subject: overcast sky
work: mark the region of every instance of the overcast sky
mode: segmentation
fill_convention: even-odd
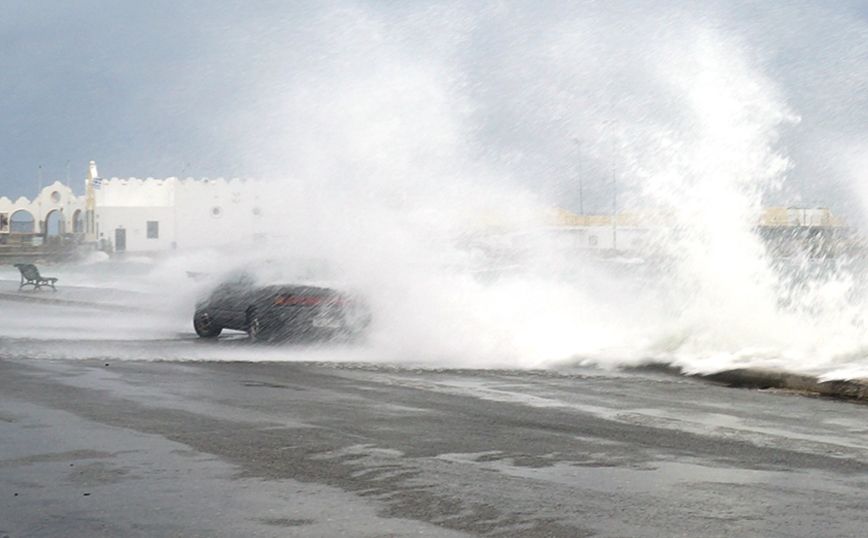
[[[692,94],[683,81],[709,68],[721,85],[739,85],[728,95],[755,101],[749,109],[763,117],[734,127],[758,130],[757,141],[787,159],[787,182],[774,196],[782,203],[837,205],[847,212],[866,191],[868,103],[868,2],[667,1],[657,2],[500,2],[472,9],[459,3],[233,1],[2,1],[4,15],[0,21],[0,195],[33,195],[39,182],[69,178],[79,192],[88,159],[96,160],[104,176],[286,177],[427,178],[433,181],[461,172],[497,176],[577,206],[576,176],[584,177],[585,205],[607,204],[607,180],[614,171],[626,184],[655,168],[661,131],[686,144],[695,134],[696,115],[683,112]]]

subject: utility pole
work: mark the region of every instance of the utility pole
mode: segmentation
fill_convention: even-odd
[[[573,141],[576,147],[577,165],[577,176],[579,192],[579,208],[581,217],[585,215],[583,196],[583,174],[581,150],[581,144],[578,138],[573,137]]]
[[[612,229],[612,250],[617,251],[617,221],[618,199],[618,188],[616,172],[616,138],[614,112],[613,117],[603,122],[603,124],[608,130],[611,146],[610,170],[611,178],[611,215],[610,217]],[[604,183],[604,176],[601,178]]]
[[[613,252],[617,252],[617,210],[618,206],[617,193],[618,188],[615,168],[616,162],[616,123],[614,93],[610,91],[610,102],[609,102],[611,118],[608,122],[610,128],[611,152],[611,175],[612,197],[612,213],[611,217],[612,225],[612,246]]]
[[[617,200],[618,188],[615,167],[615,140],[613,135],[612,140],[611,178],[612,190],[612,243],[613,251],[617,251],[617,218],[618,198]]]

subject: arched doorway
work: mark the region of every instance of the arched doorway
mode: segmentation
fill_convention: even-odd
[[[79,234],[84,232],[84,215],[82,210],[76,210],[73,214],[73,233]]]
[[[10,233],[30,234],[34,233],[35,221],[34,217],[28,210],[20,209],[11,214],[10,221]]]
[[[45,216],[45,226],[44,233],[46,238],[51,237],[56,237],[61,235],[65,232],[64,228],[63,215],[60,210],[52,210]]]

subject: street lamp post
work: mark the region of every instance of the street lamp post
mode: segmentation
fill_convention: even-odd
[[[613,136],[612,141],[611,177],[612,189],[612,245],[613,251],[617,251],[617,214],[618,202],[617,198],[618,190],[615,166],[615,140]]]
[[[604,121],[603,124],[609,132],[611,144],[611,150],[610,169],[611,177],[612,201],[611,214],[612,238],[612,250],[617,251],[617,221],[618,199],[618,187],[615,167],[616,163],[616,151],[615,122],[614,118]]]
[[[578,138],[573,138],[573,141],[576,146],[577,166],[576,164],[577,172],[577,176],[579,192],[579,205],[580,215],[585,216],[583,196],[583,171],[582,167],[581,144]]]

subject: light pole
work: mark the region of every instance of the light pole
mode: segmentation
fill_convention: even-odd
[[[618,205],[617,194],[617,183],[615,167],[615,139],[613,135],[612,140],[611,176],[612,190],[612,243],[613,251],[617,251],[617,209]]]
[[[581,151],[581,143],[578,138],[574,137],[573,141],[576,147],[577,165],[577,176],[579,192],[579,205],[580,215],[585,216],[583,197],[583,175]]]
[[[606,120],[601,123],[607,128],[611,144],[611,157],[610,162],[611,184],[612,193],[611,206],[612,244],[612,250],[617,251],[617,220],[618,198],[618,187],[615,167],[616,163],[616,147],[615,118]]]

